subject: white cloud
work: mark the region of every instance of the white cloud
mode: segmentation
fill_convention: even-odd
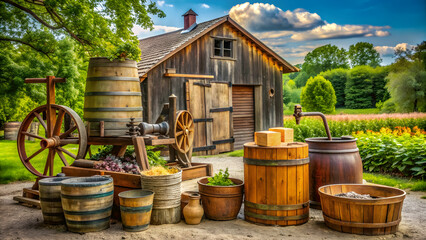
[[[142,27],[135,25],[132,29],[133,32],[136,36],[140,37],[147,34],[151,35],[153,34],[149,34],[153,32],[158,32],[158,34],[170,32],[177,30],[181,28],[170,26],[156,25],[152,26],[155,28],[151,31],[148,29],[143,29]]]
[[[304,32],[298,32],[292,35],[291,38],[296,41],[314,40],[323,39],[336,39],[341,38],[364,37],[370,37],[374,36],[381,37],[388,36],[390,32],[382,30],[390,28],[386,26],[385,27],[366,25],[339,25],[335,23],[326,24]]]
[[[394,53],[396,49],[400,49],[404,51],[408,49],[410,49],[414,47],[413,45],[410,45],[406,43],[400,43],[395,46],[378,46],[374,47],[377,52],[379,52],[382,57],[387,57],[394,56]]]
[[[297,9],[293,11],[284,11],[272,4],[256,3],[251,4],[247,2],[232,7],[229,13],[230,17],[249,30],[260,32],[266,31],[289,30],[302,30],[311,29],[320,25],[324,24],[324,22],[318,14],[309,12],[303,9]]]
[[[210,8],[210,6],[204,3],[200,5],[202,6],[200,7],[208,9]]]
[[[165,6],[168,7],[174,7],[174,5],[172,4],[166,4],[166,2],[161,0],[158,0],[157,3],[158,6],[161,7]]]

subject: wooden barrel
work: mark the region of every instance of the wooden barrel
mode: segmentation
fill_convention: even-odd
[[[342,184],[346,183],[361,184],[363,179],[362,174],[363,173],[362,162],[356,143],[357,139],[348,137],[334,138],[331,141],[326,138],[310,138],[304,139],[309,146],[310,170],[310,206],[319,209],[321,208],[320,199],[318,192],[318,188],[325,185],[334,184]]]
[[[390,187],[375,185],[351,184],[337,184],[333,185],[327,185],[319,188],[319,192],[321,200],[321,204],[325,223],[331,229],[341,232],[368,235],[382,235],[396,233],[399,224],[401,220],[401,212],[406,193],[402,190]],[[361,194],[369,194],[374,199],[356,199],[334,196],[337,194],[350,192],[352,191]]]
[[[65,220],[61,202],[61,182],[66,179],[69,179],[69,177],[54,177],[48,178],[43,179],[38,182],[39,186],[40,201],[41,207],[44,223],[49,224],[65,224]]]
[[[38,122],[32,122],[30,126],[30,130],[29,132],[35,135],[39,135],[39,127],[40,123]],[[33,141],[36,139],[33,137],[27,136],[26,139],[28,140]]]
[[[253,143],[248,143],[244,144],[244,175],[245,189],[244,214],[247,221],[269,225],[278,225],[282,226],[291,225],[297,225],[305,223],[309,220],[309,168],[308,145],[305,143],[283,143],[279,146],[263,147],[258,146]]]
[[[4,139],[7,140],[17,140],[17,137],[20,126],[21,126],[21,122],[6,122],[4,126]]]
[[[181,218],[181,192],[182,170],[179,168],[179,172],[174,174],[169,175],[153,176],[149,176],[141,175],[141,181],[142,189],[146,190],[150,190],[155,193],[154,197],[153,208],[151,216],[151,224],[156,225],[165,224],[176,223],[180,222]]]
[[[127,123],[130,122],[130,118],[134,118],[137,123],[142,122],[142,107],[140,83],[137,68],[136,61],[130,60],[121,61],[117,60],[111,61],[106,58],[90,58],[86,83],[84,110],[84,119],[89,122],[90,127],[89,136],[100,136],[103,129],[103,136],[124,136],[128,130]]]
[[[99,231],[110,227],[110,219],[113,202],[113,197],[114,189],[112,177],[100,176],[94,176],[92,177],[82,177],[74,178],[62,181],[61,189],[62,207],[63,208],[67,226],[69,231],[81,233]]]
[[[154,192],[149,190],[132,190],[119,193],[121,217],[122,224],[125,231],[129,231],[133,232],[142,231],[148,229],[151,217],[152,206],[154,197]]]

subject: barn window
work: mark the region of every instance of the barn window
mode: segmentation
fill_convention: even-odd
[[[214,42],[214,56],[219,57],[223,57],[232,58],[233,56],[233,42],[232,40],[220,39],[215,39]]]

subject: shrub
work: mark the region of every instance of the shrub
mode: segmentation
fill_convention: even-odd
[[[375,107],[372,104],[372,100],[373,88],[372,84],[371,75],[372,68],[368,66],[357,66],[349,71],[348,78],[346,83],[345,92],[346,96],[345,101],[345,107],[355,109],[368,108]]]
[[[426,144],[426,132],[416,127],[412,129],[405,127],[397,127],[393,130],[389,128],[382,128],[378,133],[370,130],[365,131],[359,131],[353,135],[358,138],[357,144],[363,163],[364,169],[371,172],[392,173],[401,174],[407,176],[423,177],[426,176],[426,148],[424,147]]]
[[[332,113],[335,111],[336,97],[335,92],[331,83],[322,76],[317,76],[317,77],[309,79],[306,85],[302,90],[301,97],[301,103],[304,108],[308,111],[319,111],[325,113]]]
[[[347,78],[347,74],[348,70],[342,68],[338,68],[338,69],[329,70],[325,72],[320,73],[321,76],[330,81],[335,91],[337,103],[336,101],[336,107],[343,107],[345,104],[345,89]]]

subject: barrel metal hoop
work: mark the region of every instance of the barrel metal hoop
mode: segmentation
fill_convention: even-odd
[[[357,148],[353,149],[349,149],[337,150],[325,150],[313,149],[309,149],[309,153],[318,153],[333,154],[337,154],[350,153],[359,152],[359,149]]]
[[[137,68],[137,66],[136,62],[129,62],[125,63],[121,62],[120,63],[114,62],[89,62],[89,69],[93,67],[107,67],[109,68],[114,67],[118,67],[122,68],[126,67],[131,68]]]
[[[111,221],[110,220],[110,216],[108,216],[108,217],[100,219],[95,220],[83,221],[78,221],[70,220],[66,219],[67,224],[71,224],[86,225],[96,225],[100,223],[107,222]]]
[[[308,164],[309,162],[309,158],[298,159],[292,160],[269,160],[271,159],[266,160],[247,158],[243,158],[244,163],[248,164],[248,165],[267,166],[295,166],[299,165]]]
[[[86,215],[90,215],[102,213],[107,212],[112,210],[112,205],[106,208],[102,209],[101,209],[90,211],[68,211],[64,210],[64,213],[70,215],[77,215],[81,216]]]
[[[139,77],[121,77],[113,76],[109,77],[107,76],[103,76],[101,77],[89,77],[85,80],[88,81],[131,81],[140,82]]]
[[[350,222],[338,220],[327,216],[324,214],[323,213],[324,220],[332,224],[333,224],[345,227],[365,228],[380,228],[391,227],[395,226],[399,224],[401,220],[401,218],[398,219],[394,221],[385,223],[368,223],[354,222]]]
[[[84,108],[84,111],[89,111],[102,112],[126,112],[141,111],[143,110],[142,107],[125,107],[123,108]]]
[[[67,195],[61,194],[61,197],[67,199],[85,199],[96,198],[100,198],[109,196],[113,195],[113,191],[109,191],[111,192],[99,193],[99,194],[81,195]]]
[[[140,96],[142,95],[141,92],[87,92],[86,91],[85,96]]]
[[[124,212],[137,213],[143,212],[147,212],[151,211],[152,207],[152,203],[151,205],[149,205],[138,207],[132,207],[120,206],[120,211]]]
[[[138,230],[142,230],[148,228],[149,224],[139,225],[134,226],[130,226],[126,225],[123,222],[123,228],[126,230],[134,230],[134,231]]]
[[[107,122],[130,122],[130,118],[125,118],[121,119],[115,118],[85,118],[86,121],[91,122],[98,122],[102,121]],[[137,122],[142,122],[142,118],[135,118],[134,121]]]
[[[260,214],[255,213],[245,210],[244,212],[245,216],[246,216],[258,219],[267,220],[279,221],[296,220],[301,220],[305,219],[309,217],[309,213],[301,214],[302,215],[288,216],[275,216]]]
[[[309,206],[309,202],[301,203],[303,204],[285,205],[280,205],[262,204],[250,202],[245,200],[244,202],[244,206],[247,207],[261,210],[276,211],[295,210],[302,209]]]

